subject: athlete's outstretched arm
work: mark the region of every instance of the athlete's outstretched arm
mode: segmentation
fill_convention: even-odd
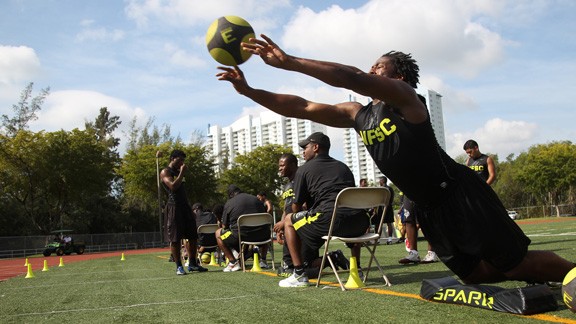
[[[255,102],[275,112],[284,116],[303,119],[307,119],[333,127],[346,128],[354,127],[354,118],[357,112],[362,106],[358,103],[350,102],[334,105],[312,102],[298,96],[286,94],[280,94],[250,87],[247,82],[242,71],[237,67],[217,67],[223,71],[216,75],[219,80],[223,80],[231,82],[237,92],[249,98]]]
[[[306,74],[333,86],[349,89],[362,95],[381,100],[401,110],[408,120],[414,122],[422,122],[426,117],[426,109],[420,101],[412,87],[401,79],[396,79],[370,73],[366,73],[355,67],[333,62],[320,61],[292,56],[287,54],[265,34],[260,36],[265,40],[251,39],[251,43],[242,43],[244,49],[260,57],[265,63],[274,67]]]

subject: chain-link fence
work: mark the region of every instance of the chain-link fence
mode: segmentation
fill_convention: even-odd
[[[565,205],[549,206],[551,205],[533,206],[518,207],[507,209],[516,211],[519,215],[515,219],[537,218],[546,217],[554,217],[558,216],[562,217],[569,216],[576,216],[576,204],[563,204]]]
[[[69,234],[75,243],[84,243],[86,246],[85,252],[98,252],[145,248],[162,247],[167,246],[167,243],[162,243],[160,233],[156,232],[138,232],[134,233],[89,234]],[[4,258],[23,257],[42,253],[46,245],[54,240],[54,234],[47,236],[24,236],[0,237],[0,258]]]

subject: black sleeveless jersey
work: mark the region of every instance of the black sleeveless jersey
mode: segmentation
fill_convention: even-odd
[[[489,175],[488,166],[487,162],[488,156],[484,154],[482,154],[476,159],[469,157],[469,158],[466,165],[484,180],[486,181],[488,179]]]
[[[357,114],[355,120],[355,130],[361,137],[365,146],[382,173],[389,179],[408,197],[413,201],[423,207],[437,204],[451,191],[455,183],[450,171],[459,165],[443,151],[436,140],[429,116],[425,122],[418,124],[408,123],[389,107],[380,102],[375,105],[371,103],[363,107]]]
[[[187,196],[184,183],[184,179],[181,184],[175,192],[171,191],[162,181],[162,185],[166,192],[168,196],[168,203],[171,203],[179,205],[183,204],[186,205],[188,204]],[[174,168],[167,167],[166,169],[174,179],[178,177],[179,171],[172,169]]]

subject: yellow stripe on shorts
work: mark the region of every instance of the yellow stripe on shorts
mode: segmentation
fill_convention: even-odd
[[[294,228],[296,231],[301,227],[307,224],[310,224],[318,219],[322,214],[323,213],[317,213],[313,216],[307,216],[299,220],[295,223],[293,224]]]
[[[231,231],[227,231],[220,236],[221,240],[225,240],[227,238],[231,235],[232,235],[232,231],[230,230]]]

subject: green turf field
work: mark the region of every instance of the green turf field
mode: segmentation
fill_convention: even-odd
[[[422,279],[442,277],[452,275],[441,263],[405,266],[396,262],[406,254],[403,244],[379,246],[377,253],[393,285],[386,288],[375,267],[368,282],[369,289],[342,292],[339,288],[278,288],[278,277],[257,273],[223,273],[219,267],[208,267],[210,272],[176,276],[174,263],[168,262],[166,252],[127,256],[125,262],[116,257],[67,264],[65,267],[53,267],[48,272],[34,271],[35,278],[16,277],[0,283],[0,323],[102,323],[123,322],[146,323],[181,323],[190,321],[204,323],[474,323],[531,323],[560,322],[576,323],[576,314],[570,312],[560,301],[560,290],[554,290],[560,306],[558,311],[528,317],[508,314],[462,306],[429,302],[418,298]],[[550,222],[518,221],[533,241],[532,249],[549,249],[571,260],[576,260],[576,218],[563,218],[560,223],[548,218]],[[505,287],[524,287],[523,282],[508,282],[499,285]],[[421,240],[419,244],[422,258],[425,254],[426,242]],[[326,276],[325,280],[335,282],[335,276]],[[277,263],[281,253],[277,244]]]

